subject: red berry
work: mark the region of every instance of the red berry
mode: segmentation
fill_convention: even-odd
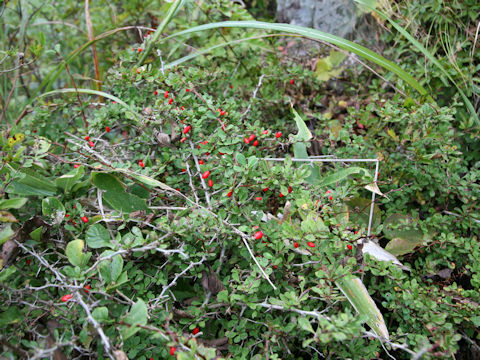
[[[258,140],[256,140],[253,142],[253,146],[256,146],[254,147],[258,146],[259,143]]]
[[[172,99],[174,98],[170,98],[168,102],[170,105],[172,104],[174,100]]]
[[[277,265],[273,265],[273,269],[277,269],[278,266]]]
[[[36,128],[34,131],[33,129],[33,133],[37,133],[37,132]]]
[[[195,335],[198,333],[199,333],[200,330],[199,327],[195,327],[192,331],[192,334]]]
[[[79,167],[81,165],[77,164],[74,164],[74,167],[75,169]]]
[[[230,85],[230,89],[233,89],[233,85]]]
[[[26,259],[26,263],[29,267],[31,263],[31,259]]]
[[[168,98],[169,94],[168,90],[167,92],[166,90],[164,94],[165,99]]]
[[[278,132],[275,134],[275,138],[280,138],[282,136],[282,132]]]
[[[288,193],[291,193],[293,191],[291,186],[289,186],[288,189]]]
[[[90,147],[94,148],[92,147],[94,147],[94,143],[92,141],[88,141],[90,142],[88,143]]]
[[[222,156],[225,154],[220,151],[218,151],[219,155]]]
[[[267,135],[269,131],[268,130],[264,130],[262,133],[265,135]]]
[[[185,137],[184,137],[180,139],[180,143],[182,143],[188,139]]]
[[[294,242],[294,248],[298,248],[299,246],[298,242]]]
[[[249,142],[250,142],[248,138],[244,138],[244,142],[245,144],[249,144]]]
[[[312,242],[308,242],[307,245],[310,247],[314,248],[315,246],[316,245]]]
[[[223,109],[220,113],[220,116],[224,116],[226,113],[225,109],[224,111]]]
[[[254,234],[255,239],[260,240],[263,236],[263,232],[261,231],[259,231]]]
[[[254,140],[256,136],[253,134],[251,134],[248,139],[250,142],[254,141]]]
[[[330,194],[332,192],[329,190],[327,190],[325,194]]]
[[[68,214],[65,215],[66,219],[67,218],[71,216]]]
[[[348,250],[352,250],[353,249],[352,245],[348,244],[347,247]]]
[[[332,201],[333,199],[333,197],[331,196],[329,196],[329,200]]]
[[[255,200],[260,201],[262,200],[262,197],[255,197]]]
[[[231,190],[227,195],[228,197],[232,197],[233,193]]]
[[[107,125],[105,129],[107,133],[109,133],[111,129],[110,129],[109,125],[108,127]]]
[[[171,347],[170,350],[170,355],[174,356],[173,355],[175,354],[176,348],[175,347]]]
[[[182,172],[186,172],[186,169],[181,169]]]
[[[267,187],[262,190],[265,192],[266,192],[270,189]]]
[[[279,197],[282,198],[284,196],[280,191]]]
[[[82,222],[87,223],[88,223],[89,220],[88,219],[86,216],[82,216],[81,218]]]
[[[204,161],[203,160],[199,160],[199,164],[202,165],[204,164]]]
[[[183,131],[184,134],[186,134],[190,131],[192,127],[189,125],[185,127]]]
[[[137,74],[140,74],[140,70],[138,69],[136,70]]]
[[[144,162],[143,164],[143,160],[139,160],[139,166],[143,168],[144,166],[145,168]]]
[[[184,107],[182,105],[180,109],[183,111],[184,109]]]
[[[72,295],[71,294],[67,294],[67,295],[62,296],[61,300],[62,302],[66,302],[72,298]]]
[[[208,183],[209,187],[213,187],[213,180],[211,179],[209,179]]]
[[[87,137],[86,135],[84,139],[87,141],[91,140],[90,139],[90,138],[87,134]]]
[[[290,82],[290,84],[293,84],[294,83],[294,79],[291,79]]]
[[[358,234],[358,230],[353,232],[355,233],[353,234]]]
[[[206,171],[202,174],[202,178],[205,179],[207,179],[210,175],[210,171],[206,170],[208,171]]]
[[[84,286],[84,291],[87,293],[89,293],[89,291],[91,288],[91,286],[87,284],[87,285]]]
[[[186,92],[190,92],[190,89],[186,88],[185,90]]]
[[[158,95],[158,91],[156,89],[154,92],[154,95]]]
[[[138,52],[142,52],[142,48],[138,48]]]

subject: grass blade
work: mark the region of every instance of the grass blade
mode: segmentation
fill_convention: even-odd
[[[451,81],[457,89],[469,111],[478,125],[480,125],[480,120],[472,104],[466,95],[461,89],[448,72],[443,66],[435,57],[432,53],[431,53],[419,42],[402,27],[391,19],[391,18],[382,12],[374,8],[373,8],[362,0],[355,0],[355,2],[367,7],[374,12],[387,21],[399,32],[413,45],[427,58]]]
[[[153,46],[158,40],[165,28],[176,13],[177,11],[183,3],[183,0],[176,0],[174,4],[171,5],[166,15],[157,29],[153,35],[152,40],[147,43],[147,46],[141,57],[135,66],[141,66],[151,51]]]
[[[344,39],[340,37],[333,35],[314,29],[287,24],[261,22],[257,21],[227,21],[223,22],[211,23],[194,27],[168,36],[164,40],[171,38],[206,30],[229,27],[232,28],[254,28],[258,29],[278,31],[300,35],[309,38],[326,42],[337,46],[342,49],[353,53],[380,66],[389,71],[393,72],[423,96],[426,96],[429,101],[433,102],[433,99],[429,96],[428,91],[409,74],[397,65],[365,47]]]

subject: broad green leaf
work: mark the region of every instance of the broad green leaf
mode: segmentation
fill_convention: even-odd
[[[110,234],[107,229],[100,224],[96,223],[89,227],[86,233],[86,242],[87,246],[91,248],[96,249],[104,247],[108,247],[112,248],[115,246],[111,242]]]
[[[74,185],[76,185],[79,180],[84,174],[84,166],[77,167],[79,168],[73,170],[66,174],[61,176],[55,180],[56,186],[59,188],[63,189],[66,193],[70,191]]]
[[[306,125],[304,121],[291,105],[291,109],[294,115],[294,118],[297,126],[298,132],[295,136],[294,134],[294,139],[297,141],[301,141],[305,142],[309,141],[312,137],[312,135],[310,131]]]
[[[417,228],[412,218],[409,216],[401,214],[393,214],[384,221],[383,228],[383,232],[386,238],[391,239],[391,240],[385,247],[385,249],[394,255],[397,256],[403,255],[412,252],[417,247],[421,245],[428,235],[424,235],[423,231]]]
[[[30,238],[36,241],[40,241],[42,236],[43,230],[43,226],[41,226],[29,233]]]
[[[83,253],[84,244],[83,240],[78,239],[69,242],[66,247],[66,251],[65,252],[70,263],[74,266],[83,267],[88,261],[91,255]]]
[[[97,187],[102,190],[108,191],[112,191],[125,192],[124,186],[120,180],[114,175],[109,173],[101,172],[92,172],[92,183]]]
[[[341,169],[336,171],[332,174],[323,178],[323,179],[320,184],[322,186],[327,186],[341,181],[345,179],[350,175],[359,174],[368,178],[372,178],[368,170],[358,167],[347,167],[349,168]]]
[[[96,320],[101,323],[106,321],[107,319],[108,321],[108,308],[103,306],[102,307],[98,307],[93,310],[92,313],[92,317]]]
[[[1,229],[0,232],[0,245],[1,245],[7,241],[13,236],[15,232],[11,229],[11,224],[6,224],[6,226]]]
[[[108,191],[103,194],[103,199],[111,208],[115,209],[124,213],[130,213],[135,211],[144,210],[148,210],[148,207],[144,199],[142,199],[135,195],[126,193],[125,191],[120,192],[114,191]]]
[[[57,198],[53,197],[47,197],[49,198],[44,198],[42,201],[42,211],[43,215],[51,218],[54,219],[55,223],[58,224],[62,222],[64,218],[66,212],[63,204]]]
[[[20,322],[23,318],[19,308],[15,306],[9,306],[6,311],[2,312],[0,315],[0,326],[5,326],[9,324],[12,324]]]
[[[389,341],[389,334],[382,315],[360,279],[356,277],[345,277],[335,282],[337,286],[347,298],[351,304],[359,314],[365,317],[367,323],[375,332],[378,336]]]
[[[18,180],[14,180],[7,188],[6,192],[21,195],[53,196],[56,192],[56,187],[49,181],[45,180],[45,177],[36,173],[36,172],[30,169],[20,169],[19,172],[22,177]]]
[[[242,166],[246,165],[246,159],[244,155],[238,152],[237,152],[235,156],[236,159],[239,165]]]
[[[148,318],[148,312],[147,307],[143,300],[139,299],[135,304],[132,305],[129,313],[125,316],[123,321],[132,326],[122,326],[121,329],[122,336],[124,340],[128,339],[130,337],[141,329],[136,325],[146,325]]]
[[[17,271],[17,269],[15,265],[11,265],[11,266],[0,271],[0,283],[3,282],[4,282],[12,275]],[[3,259],[0,259],[0,268],[4,267],[3,266]]]
[[[29,198],[11,198],[9,199],[4,199],[0,200],[0,210],[17,209],[18,209],[24,206],[28,199]]]
[[[116,281],[119,277],[123,269],[123,260],[121,255],[116,255],[111,258],[101,261],[98,267],[103,280],[108,284]],[[110,250],[107,250],[102,253],[101,257],[104,258],[113,254],[114,252]]]
[[[310,171],[310,175],[304,179],[307,183],[312,184],[318,184],[320,177],[320,170],[318,164],[313,162],[300,163],[300,166],[307,167]],[[306,147],[305,143],[301,142],[297,142],[293,144],[294,157],[298,159],[307,159],[309,158]]]

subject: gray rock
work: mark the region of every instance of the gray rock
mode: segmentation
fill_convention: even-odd
[[[345,38],[350,38],[355,29],[358,20],[357,13],[357,8],[353,0],[277,0],[277,14],[279,22],[286,22],[295,25],[310,27]]]

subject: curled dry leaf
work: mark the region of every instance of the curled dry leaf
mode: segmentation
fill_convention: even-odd
[[[214,273],[210,267],[208,275],[206,271],[202,271],[202,277],[201,282],[203,286],[206,290],[210,292],[214,295],[218,294],[218,293],[226,288],[224,286],[218,277],[215,272]]]
[[[121,350],[114,350],[113,353],[115,360],[129,360],[127,355]]]

